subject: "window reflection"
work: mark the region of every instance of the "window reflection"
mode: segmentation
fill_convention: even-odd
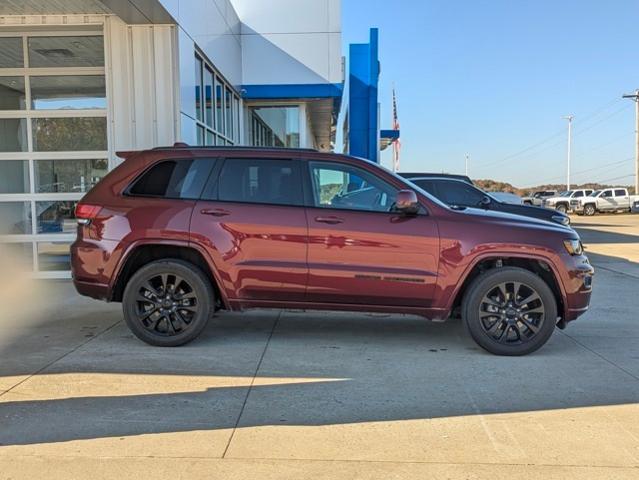
[[[101,75],[94,76],[30,76],[31,98],[32,108],[37,110],[50,109],[106,109],[106,94],[105,77]]]
[[[15,234],[32,234],[31,213],[30,202],[0,202],[0,235]]]
[[[29,177],[28,162],[24,160],[2,160],[0,163],[0,194],[13,193],[27,193],[29,190]]]
[[[104,49],[102,36],[54,36],[46,37],[32,37],[28,38],[29,67],[100,67],[104,66]]]
[[[106,117],[80,117],[78,118],[36,118],[32,119],[33,131],[33,145],[34,151],[100,151],[107,150]]]
[[[26,107],[25,86],[24,77],[0,77],[0,110],[24,110]]]
[[[75,219],[75,207],[78,201],[42,201],[36,203],[37,227],[37,233],[42,234],[65,233],[75,233],[77,229],[77,225]]]
[[[45,192],[87,192],[107,174],[108,168],[108,163],[107,159],[85,159],[73,160],[64,159],[60,160],[39,160],[35,161],[35,184],[36,192],[40,193]]]
[[[0,152],[16,152],[27,151],[28,146],[27,139],[27,123],[26,119],[9,118],[5,119],[0,118]]]

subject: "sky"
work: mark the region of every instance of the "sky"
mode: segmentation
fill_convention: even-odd
[[[572,183],[598,181],[623,185],[633,183],[635,109],[632,101],[620,97],[639,88],[639,2],[635,0],[408,0],[342,0],[342,29],[343,51],[348,55],[348,44],[367,42],[369,27],[380,28],[380,75],[381,128],[390,128],[392,118],[391,97],[393,83],[397,92],[402,145],[400,170],[464,173],[465,154],[470,154],[469,173],[473,179],[487,178],[509,182],[519,187],[566,182],[567,121],[562,117],[573,114]],[[389,149],[382,153],[382,165],[391,165]]]

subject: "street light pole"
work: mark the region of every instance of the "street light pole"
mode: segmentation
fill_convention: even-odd
[[[562,118],[568,120],[568,133],[567,156],[567,168],[566,175],[567,173],[566,182],[566,190],[570,190],[571,183],[570,179],[571,159],[571,139],[572,121],[575,115],[569,115]]]
[[[465,156],[465,175],[468,176],[469,174],[469,160],[470,156],[471,155],[467,154]]]
[[[623,94],[623,98],[628,98],[632,99],[635,103],[636,122],[635,131],[636,136],[635,155],[635,195],[639,195],[639,89],[637,89],[634,94],[624,95]]]

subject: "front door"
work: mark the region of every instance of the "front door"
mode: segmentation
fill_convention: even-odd
[[[195,207],[191,223],[191,239],[205,246],[215,263],[228,298],[243,300],[304,301],[307,277],[307,224],[303,199],[300,168],[298,160],[278,159],[256,159],[239,158],[225,160],[217,179],[210,180],[201,199]]]
[[[406,216],[392,211],[397,189],[382,179],[361,168],[346,163],[310,161],[308,166],[312,195],[312,204],[307,210],[309,226],[309,246],[308,255],[309,275],[307,298],[310,302],[425,307],[431,305],[438,266],[439,237],[436,221],[425,213],[414,216]]]

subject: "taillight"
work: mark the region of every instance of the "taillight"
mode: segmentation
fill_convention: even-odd
[[[86,225],[90,223],[92,219],[96,218],[102,208],[101,206],[81,203],[76,205],[75,214],[78,224],[82,225]]]

